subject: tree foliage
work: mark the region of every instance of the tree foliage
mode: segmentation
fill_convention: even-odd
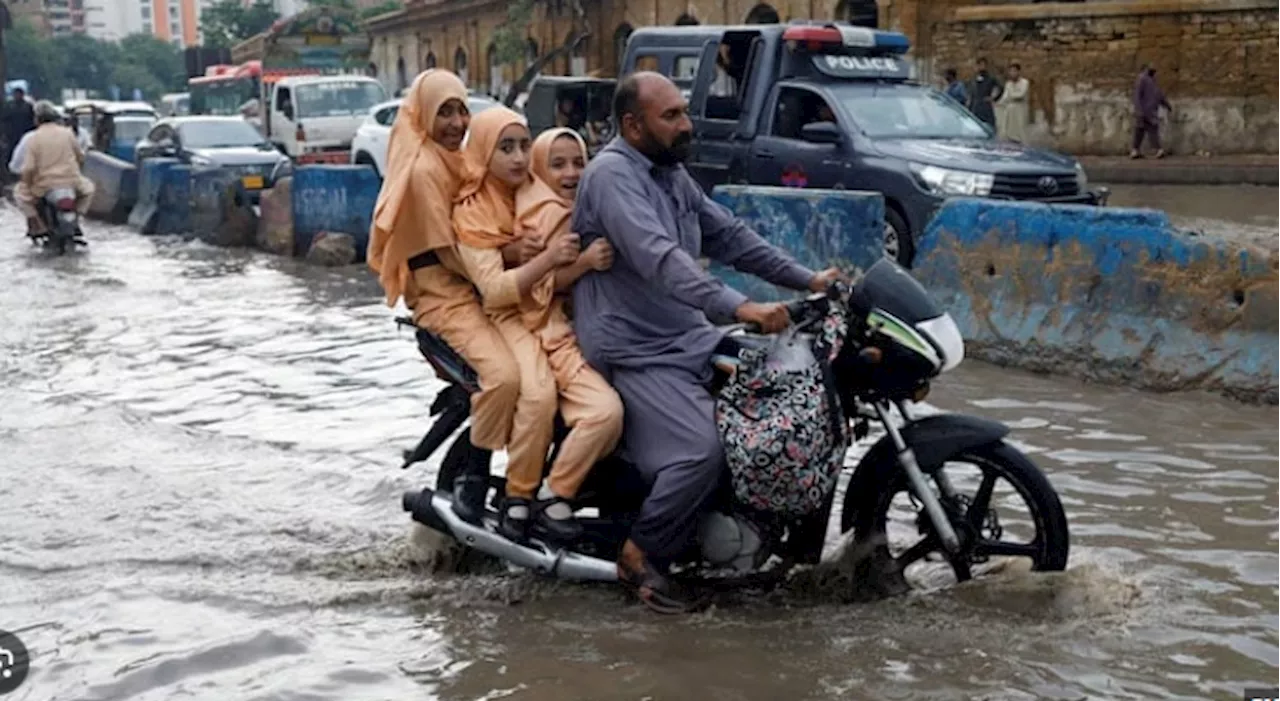
[[[146,98],[153,99],[165,92],[183,89],[186,81],[184,63],[180,51],[171,44],[147,34],[128,36],[118,44],[76,35],[47,39],[26,22],[20,21],[5,36],[9,79],[26,79],[30,83],[32,96],[60,101],[63,89],[82,89],[92,94],[107,97],[113,85],[119,88],[121,99],[130,99],[135,88],[140,89]]]
[[[493,33],[492,38],[496,60],[500,65],[513,64],[524,58],[527,50],[527,30],[533,21],[534,0],[515,0],[508,7],[506,22]]]
[[[387,0],[379,4],[369,7],[360,12],[361,19],[367,19],[399,10],[404,8],[403,3],[398,0]]]
[[[220,0],[204,10],[201,15],[201,28],[204,36],[203,45],[212,48],[228,48],[242,41],[267,30],[280,17],[270,0],[256,0],[247,7],[238,0]]]
[[[500,65],[515,64],[527,59],[525,71],[509,88],[502,102],[508,107],[512,106],[520,94],[525,91],[534,78],[551,62],[576,50],[590,35],[590,29],[581,0],[571,0],[575,29],[562,44],[536,57],[527,56],[529,45],[526,31],[532,23],[535,0],[514,0],[508,8],[507,20],[493,35],[495,58]]]

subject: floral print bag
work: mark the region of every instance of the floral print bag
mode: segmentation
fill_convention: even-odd
[[[831,366],[843,346],[848,321],[843,305],[831,304],[826,314],[808,331],[792,326],[763,347],[740,349],[738,367],[717,396],[716,418],[738,502],[745,506],[790,518],[805,517],[821,509],[837,482],[851,438]]]

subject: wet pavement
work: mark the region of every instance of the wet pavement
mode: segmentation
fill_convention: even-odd
[[[1063,497],[1072,529],[1071,565],[1062,575],[1034,575],[1012,569],[960,587],[937,588],[928,569],[915,577],[921,589],[903,598],[854,606],[806,600],[739,601],[690,618],[660,620],[627,603],[611,588],[549,583],[518,575],[432,576],[411,564],[399,494],[428,481],[437,463],[399,471],[398,454],[420,437],[436,382],[362,268],[319,270],[270,256],[139,236],[123,229],[91,228],[88,252],[56,261],[26,245],[10,208],[0,216],[0,381],[0,629],[17,630],[33,653],[33,672],[12,699],[448,699],[750,699],[1227,699],[1277,678],[1277,411],[1198,395],[1156,395],[967,364],[939,383],[929,401],[934,408],[981,414],[1013,425],[1013,440],[1044,468]]]

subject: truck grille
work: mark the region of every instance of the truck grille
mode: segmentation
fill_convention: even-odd
[[[991,195],[997,197],[1004,197],[1027,200],[1052,199],[1074,196],[1080,194],[1076,175],[1006,174],[997,174],[994,179]]]

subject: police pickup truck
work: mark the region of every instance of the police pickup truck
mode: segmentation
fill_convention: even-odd
[[[1107,191],[1089,192],[1085,172],[1072,157],[999,139],[987,125],[940,91],[913,81],[906,35],[843,24],[794,23],[786,25],[707,26],[703,25],[640,28],[630,36],[621,68],[624,74],[645,69],[660,72],[674,80],[688,98],[695,135],[687,167],[706,190],[725,183],[879,191],[886,203],[885,252],[909,266],[914,253],[914,241],[948,195],[1104,205]]]

